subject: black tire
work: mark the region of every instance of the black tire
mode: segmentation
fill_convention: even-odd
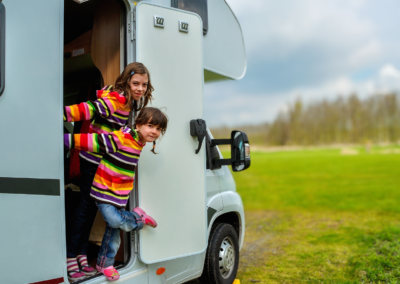
[[[206,255],[203,272],[199,280],[203,284],[232,284],[235,279],[237,272],[239,260],[239,250],[238,237],[236,232],[232,225],[225,223],[219,223],[214,225],[210,234]]]

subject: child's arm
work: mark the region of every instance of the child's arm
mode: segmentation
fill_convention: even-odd
[[[64,144],[66,148],[71,149],[73,148],[86,151],[100,153],[114,153],[118,151],[122,146],[121,142],[117,135],[113,132],[106,134],[64,134]]]
[[[96,113],[100,116],[104,117],[108,117],[114,113],[123,102],[121,102],[121,97],[117,92],[113,92],[105,96],[94,101],[90,101],[82,103],[64,107],[64,118],[63,116],[64,121],[71,122],[77,121],[88,120],[92,119],[95,113]]]

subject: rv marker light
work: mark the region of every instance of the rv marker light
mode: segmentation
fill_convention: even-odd
[[[158,275],[162,275],[165,271],[166,269],[163,267],[161,267],[157,269],[156,274]]]

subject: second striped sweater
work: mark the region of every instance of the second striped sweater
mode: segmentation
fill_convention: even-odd
[[[96,201],[113,205],[118,208],[124,208],[129,198],[129,194],[133,188],[135,173],[134,169],[138,162],[139,157],[144,145],[139,141],[139,137],[135,130],[125,126],[118,131],[114,131],[108,134],[104,133],[100,134],[95,133],[91,134],[64,134],[64,143],[67,148],[73,148],[96,153],[104,153],[95,175],[90,194]]]

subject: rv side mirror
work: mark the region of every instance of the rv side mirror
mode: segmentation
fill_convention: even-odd
[[[246,133],[239,131],[234,130],[231,134],[231,139],[213,139],[207,142],[207,152],[210,153],[212,148],[218,145],[231,145],[231,159],[223,159],[213,160],[209,156],[209,169],[214,169],[218,168],[223,165],[231,165],[234,172],[242,171],[250,167],[250,150],[249,141]]]
[[[231,136],[231,154],[232,166],[232,170],[236,172],[244,170],[250,167],[250,148],[248,139],[246,133],[239,131],[232,131]]]

